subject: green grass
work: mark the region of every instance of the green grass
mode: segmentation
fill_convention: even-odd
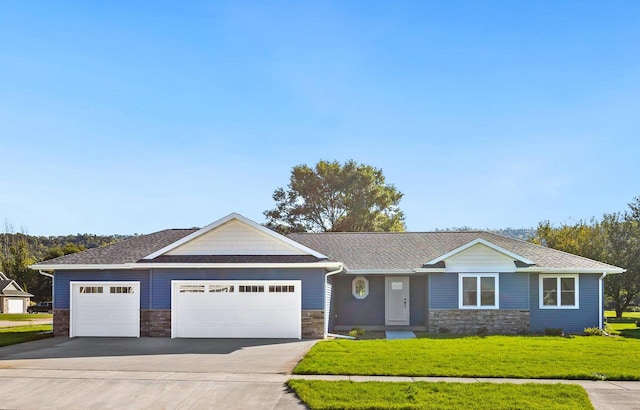
[[[52,332],[52,325],[37,325],[35,326],[19,326],[3,328],[0,328],[0,347],[10,345],[51,337],[54,335],[51,333],[42,333],[44,332]]]
[[[428,383],[424,382],[406,383],[357,382],[341,381],[314,381],[293,379],[288,382],[289,387],[294,390],[304,403],[312,409],[472,409],[531,409],[535,410],[560,409],[593,409],[585,390],[581,387],[576,385],[548,384],[533,384],[459,383]]]
[[[36,319],[52,319],[53,315],[46,313],[39,313],[35,314],[0,314],[0,321],[26,321]]]
[[[640,339],[640,327],[636,327],[636,321],[640,321],[640,312],[624,312],[622,318],[615,318],[615,311],[605,311],[605,315],[607,319],[607,323],[606,330],[609,334],[632,338]]]
[[[493,336],[483,337],[471,336],[445,339],[371,340],[339,340],[323,341],[316,344],[293,371],[298,374],[330,374],[363,375],[481,377],[577,379],[640,380],[640,340],[615,337],[549,337]]]

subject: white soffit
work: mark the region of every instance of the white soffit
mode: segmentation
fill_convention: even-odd
[[[483,245],[497,252],[526,264],[534,265],[535,262],[521,256],[485,240],[481,238],[478,238],[447,253],[437,258],[427,262],[426,265],[436,264],[437,263],[451,258],[461,253],[470,248],[479,244]]]
[[[327,257],[248,219],[237,213],[233,213],[145,257],[144,259],[152,259],[163,254],[170,255],[310,255],[323,259]]]

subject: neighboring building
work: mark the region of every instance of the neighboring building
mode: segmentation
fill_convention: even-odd
[[[539,332],[552,327],[575,333],[586,327],[602,327],[603,283],[605,275],[623,272],[621,268],[487,232],[378,233],[333,233],[280,235],[237,214],[231,214],[201,229],[170,229],[38,263],[32,269],[54,272],[54,334],[75,336],[121,336],[298,338],[323,337],[329,333],[359,327],[367,329],[403,329],[475,333],[479,330],[495,333]]]
[[[33,295],[23,291],[21,287],[13,280],[9,279],[4,273],[0,272],[0,313],[26,313],[30,300]]]

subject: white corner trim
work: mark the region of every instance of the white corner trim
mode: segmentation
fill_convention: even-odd
[[[327,259],[327,256],[320,253],[273,231],[235,212],[224,217],[173,243],[166,246],[165,247],[146,256],[142,259],[152,259],[178,247],[234,219],[246,224],[255,229],[308,254],[323,259]]]
[[[498,252],[517,260],[527,264],[535,264],[534,262],[524,257],[507,250],[488,241],[481,238],[478,238],[451,251],[437,258],[430,261],[426,262],[427,265],[434,264],[445,260],[469,248],[478,244],[484,245]]]

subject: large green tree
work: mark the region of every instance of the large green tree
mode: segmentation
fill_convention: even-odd
[[[281,233],[298,232],[326,232],[331,231],[354,232],[379,231],[405,231],[404,214],[399,208],[399,203],[403,195],[391,184],[386,183],[382,170],[368,165],[349,160],[342,165],[337,161],[320,161],[312,168],[304,164],[293,167],[288,186],[277,188],[272,196],[276,203],[276,208],[263,212],[267,219],[267,226]]]
[[[601,220],[593,219],[589,222],[580,221],[572,225],[565,224],[555,228],[547,221],[539,224],[536,236],[533,241],[547,246],[628,269],[625,273],[610,275],[605,279],[605,294],[613,304],[617,317],[621,317],[623,313],[640,294],[640,196],[631,202],[627,211],[612,213],[605,213]]]

